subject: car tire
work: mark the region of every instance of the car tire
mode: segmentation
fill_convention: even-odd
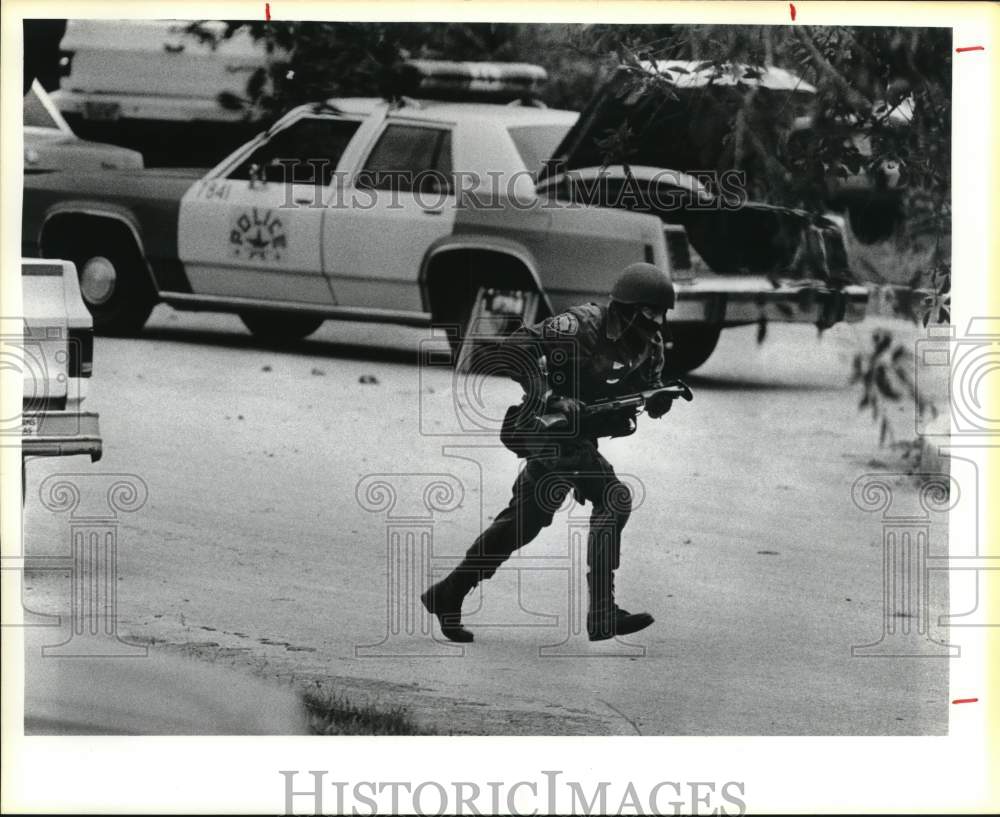
[[[156,302],[156,296],[141,256],[136,249],[113,235],[99,234],[81,246],[71,248],[68,254],[76,266],[82,298],[93,319],[95,332],[107,335],[134,335],[142,329]]]
[[[673,347],[667,350],[665,368],[669,373],[682,374],[695,370],[706,362],[712,354],[718,342],[721,332],[721,327],[692,324],[688,325],[681,324],[670,326],[669,331],[673,341]]]
[[[240,312],[240,318],[249,331],[256,337],[265,342],[277,345],[288,344],[314,333],[324,321],[324,317],[313,315],[264,311]]]

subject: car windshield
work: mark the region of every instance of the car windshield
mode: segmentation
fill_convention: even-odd
[[[569,130],[570,124],[551,124],[547,125],[513,126],[508,129],[511,137],[526,167],[536,178],[544,164],[553,154],[556,148]]]
[[[40,98],[36,93],[33,87],[24,97],[24,126],[45,128],[50,129],[60,129],[59,124],[46,109]]]

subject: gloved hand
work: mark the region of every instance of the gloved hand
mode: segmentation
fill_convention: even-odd
[[[547,410],[548,412],[565,414],[569,420],[571,424],[574,424],[580,412],[584,406],[584,402],[572,397],[560,396],[550,401]]]
[[[658,419],[671,410],[674,397],[666,394],[656,394],[645,405],[645,411],[651,418]]]

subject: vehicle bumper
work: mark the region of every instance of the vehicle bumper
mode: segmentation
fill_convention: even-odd
[[[670,322],[706,322],[732,326],[759,322],[762,316],[768,321],[808,323],[829,326],[842,321],[851,323],[863,320],[867,311],[869,292],[866,287],[855,285],[833,288],[820,281],[780,282],[777,287],[765,277],[714,276],[690,282],[676,281],[677,305],[669,315]]]
[[[37,413],[24,415],[22,423],[22,456],[63,456],[87,454],[94,463],[101,458],[103,450],[99,427],[99,417],[98,413],[55,411],[41,411]]]

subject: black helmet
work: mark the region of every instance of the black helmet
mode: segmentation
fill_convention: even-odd
[[[611,290],[611,300],[621,304],[655,306],[665,311],[675,307],[675,290],[668,273],[653,264],[645,262],[636,262],[625,268]]]

